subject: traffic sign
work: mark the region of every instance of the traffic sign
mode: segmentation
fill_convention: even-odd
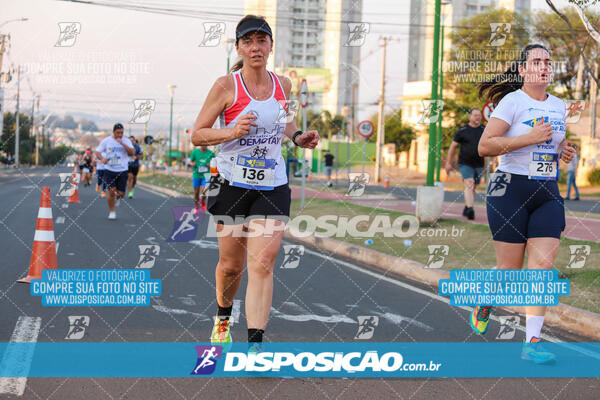
[[[299,96],[302,107],[304,108],[307,106],[308,102],[308,92],[307,83],[306,79],[303,79],[301,83],[300,92]]]
[[[488,101],[483,107],[482,111],[482,115],[486,123],[487,123],[495,107],[495,105],[492,101]]]
[[[367,120],[366,120],[359,122],[358,127],[357,125],[358,132],[362,137],[368,138],[372,135],[374,131],[374,127],[371,121]]]

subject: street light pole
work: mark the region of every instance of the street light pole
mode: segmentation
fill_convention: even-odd
[[[441,110],[440,110],[438,118],[437,137],[436,167],[436,181],[440,183],[441,161],[442,135],[442,119],[443,121]],[[444,26],[442,23],[441,30],[441,37],[440,70],[439,93],[439,97],[443,102],[443,68],[444,46]]]
[[[177,133],[176,148],[176,152],[180,153],[180,124],[182,117],[181,115],[177,115]],[[179,166],[179,163],[178,164]]]
[[[19,167],[20,160],[19,159],[19,150],[20,144],[19,146],[20,136],[19,138],[20,133],[19,126],[20,122],[19,113],[20,89],[20,76],[21,70],[19,64],[17,67],[17,87],[16,110],[16,121],[15,144],[15,167]]]
[[[434,175],[436,151],[435,147],[437,143],[436,136],[436,130],[437,120],[431,116],[436,115],[439,117],[438,103],[437,105],[438,95],[439,53],[440,17],[441,9],[441,0],[435,0],[433,49],[432,68],[432,81],[431,92],[430,117],[428,153],[428,164],[426,186],[434,186]]]
[[[171,165],[172,149],[172,144],[173,112],[173,103],[174,93],[176,86],[174,85],[169,85],[168,87],[170,95],[170,118],[169,139],[169,151],[167,159],[168,161],[168,167],[172,166]]]
[[[376,158],[375,173],[375,182],[377,183],[381,182],[382,147],[384,142],[384,130],[385,124],[384,120],[385,94],[385,83],[386,65],[387,37],[383,37],[382,64],[381,86],[379,98],[378,123],[377,132]]]

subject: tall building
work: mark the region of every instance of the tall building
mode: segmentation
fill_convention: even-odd
[[[407,74],[407,80],[404,84],[402,99],[402,121],[413,125],[417,130],[417,137],[411,146],[408,156],[402,157],[405,161],[404,165],[422,172],[427,171],[428,147],[428,124],[420,123],[424,108],[422,101],[431,97],[431,82],[433,51],[433,36],[435,0],[411,0],[410,7],[411,23],[409,27],[409,48]],[[441,23],[446,27],[444,33],[444,57],[447,57],[448,51],[453,47],[450,38],[451,26],[455,26],[461,20],[483,12],[490,8],[503,8],[520,12],[530,11],[531,0],[442,0],[442,15]]]
[[[432,70],[433,27],[434,23],[434,12],[435,0],[412,0],[410,9],[411,21],[409,28],[409,58],[407,72],[407,81],[418,81],[430,79]],[[453,26],[457,25],[460,20],[471,17],[482,12],[491,7],[512,10],[519,12],[530,11],[531,0],[442,0],[442,12],[446,15],[444,24]],[[451,48],[448,35],[450,30],[446,29],[446,49]]]
[[[355,45],[357,41],[349,43],[350,27],[349,23],[360,22],[362,17],[362,0],[245,0],[244,13],[264,16],[271,26],[274,36],[274,48],[268,67],[291,78],[294,85],[292,90],[296,91],[300,78],[306,78],[309,90],[309,106],[316,112],[327,110],[334,114],[341,114],[344,106],[352,106],[352,86],[359,81],[358,73],[360,52],[360,46]],[[356,87],[354,99],[358,99],[358,87]],[[350,113],[356,114],[356,110],[350,109]]]

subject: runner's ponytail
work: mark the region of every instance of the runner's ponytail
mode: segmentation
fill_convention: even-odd
[[[525,64],[527,60],[529,52],[533,49],[540,48],[549,52],[542,44],[529,44],[523,48],[523,49],[518,60],[513,61],[509,67],[504,73],[494,76],[490,80],[482,82],[478,84],[479,90],[479,97],[483,99],[490,100],[497,104],[507,94],[522,88],[523,84],[523,78],[519,73],[518,67]]]

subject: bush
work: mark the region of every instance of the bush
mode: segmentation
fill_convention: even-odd
[[[596,186],[600,185],[600,168],[595,168],[591,170],[588,175],[588,180],[592,186]]]
[[[61,163],[65,161],[67,156],[73,153],[73,149],[67,146],[62,145],[53,148],[42,150],[40,153],[40,163],[43,165],[55,165]]]

